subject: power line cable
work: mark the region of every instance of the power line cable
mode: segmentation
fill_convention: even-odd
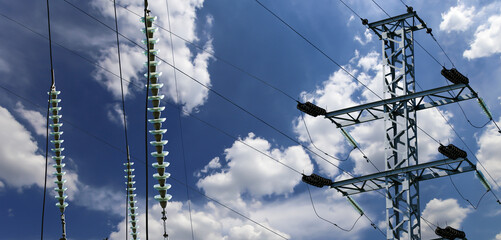
[[[354,75],[341,65],[328,55],[322,50],[313,43],[307,38],[289,24],[275,13],[263,4],[258,0],[255,0],[258,4],[271,14],[277,19],[285,25],[294,32],[311,46],[314,48],[333,63],[338,66],[338,67],[344,71],[355,80],[358,82],[368,90],[378,97],[381,98],[381,97],[366,85],[357,78]]]
[[[351,152],[357,147],[353,147],[349,152],[345,158],[339,158],[332,155],[320,149],[315,145],[313,141],[310,133],[308,127],[304,118],[304,113],[301,112],[301,118],[308,136],[311,144],[315,147],[314,148],[321,152],[327,156],[334,159],[338,161],[346,161],[350,158]]]
[[[184,167],[185,178],[185,182],[188,183],[187,162],[185,155],[184,139],[183,132],[183,127],[182,122],[181,111],[178,111],[179,126],[181,138],[181,142],[182,152]],[[169,0],[165,0],[167,13],[168,25],[170,34],[169,34],[171,46],[171,51],[173,66],[176,66],[175,59],[174,49],[174,45],[172,35],[172,31],[169,6],[168,1]],[[188,199],[188,206],[190,223],[191,233],[192,240],[195,240],[194,233],[191,205],[191,200],[189,190],[190,189],[186,188],[186,192]],[[179,94],[177,76],[175,68],[173,68],[174,80],[175,80],[176,100],[180,104],[181,102]],[[165,232],[165,225],[164,230]]]
[[[43,200],[42,212],[41,221],[41,239],[43,240],[44,230],[45,205],[46,201],[47,182],[48,172],[48,154],[49,146],[48,148],[49,136],[49,124],[50,104],[51,106],[50,100],[52,96],[49,94],[47,109],[46,122],[46,141],[45,158],[44,177]],[[51,79],[51,85],[48,92],[50,92],[55,85],[55,80],[53,62],[52,45],[51,30],[50,13],[50,9],[49,0],[47,0],[46,3],[47,16],[49,48],[50,63]]]
[[[314,211],[314,212],[318,218],[338,228],[343,231],[347,232],[351,232],[356,225],[359,220],[364,214],[362,214],[358,217],[350,228],[345,228],[341,227],[337,224],[320,216],[316,210],[311,193],[309,186],[309,184],[306,184],[307,186],[308,191],[312,207]]]
[[[120,44],[118,32],[119,32],[116,2],[117,1],[113,0],[114,6],[114,12],[116,39],[117,50],[119,70],[119,74],[121,91],[121,95],[122,111],[124,127],[125,146],[126,150],[126,157],[127,187],[126,191],[125,212],[125,227],[127,233],[129,227],[128,228],[129,219],[129,207],[128,207],[131,195],[129,194],[129,190],[131,186],[131,173],[130,168],[132,164],[131,164],[128,138],[127,123],[124,94],[122,69],[120,48]],[[133,210],[135,206],[134,201],[131,201],[131,210]],[[136,222],[135,221],[132,223],[135,231],[135,226]],[[128,239],[128,232],[126,235],[126,240]]]

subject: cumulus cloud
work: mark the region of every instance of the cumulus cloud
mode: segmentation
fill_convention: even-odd
[[[195,51],[184,41],[174,36],[171,43],[168,32],[158,31],[154,35],[161,40],[155,47],[160,50],[159,57],[172,65],[175,59],[175,66],[184,73],[177,72],[174,77],[174,69],[167,64],[160,65],[158,69],[164,73],[160,79],[165,85],[162,90],[170,100],[182,105],[185,111],[192,112],[205,103],[208,97],[208,90],[185,75],[191,76],[204,85],[211,87],[210,75],[208,71],[208,67],[211,55],[206,52],[213,52],[212,41],[208,34],[214,21],[213,17],[207,16],[204,32],[207,36],[198,36],[196,27],[197,11],[203,7],[203,0],[191,0],[187,1],[178,0],[169,2],[169,7],[172,31],[187,40],[202,45],[205,51]],[[143,86],[146,78],[142,75],[146,70],[144,66],[145,58],[140,49],[123,42],[121,46],[122,61],[124,77],[136,85]],[[144,37],[138,29],[143,27],[137,16],[123,11],[120,20],[121,24],[120,28],[122,33],[138,42]],[[120,96],[120,82],[117,77],[101,69],[97,69],[93,77],[105,86],[116,99]],[[164,0],[149,1],[150,9],[155,9],[151,14],[159,17],[155,24],[168,28],[167,11]],[[117,69],[117,53],[116,48],[101,49],[99,57],[99,64],[108,69]],[[112,5],[107,2],[93,0],[92,5],[106,16],[112,18],[114,14]],[[133,11],[141,13],[142,4],[132,1],[124,1],[123,4]],[[129,97],[132,88],[130,83],[124,81],[124,92]],[[199,43],[201,37],[208,38],[205,42]],[[171,47],[174,47],[174,60],[171,54]]]
[[[124,126],[123,110],[121,104],[116,103],[108,106],[107,115],[108,119],[112,122],[113,122],[122,126]]]
[[[481,25],[477,27],[475,34],[474,39],[470,44],[470,48],[463,52],[463,57],[470,59],[492,56],[491,55],[501,52],[501,45],[498,40],[501,38],[501,14],[497,14],[499,15],[494,15],[488,18],[487,23]]]
[[[0,188],[15,188],[20,189],[34,186],[42,188],[44,185],[44,179],[45,159],[39,152],[37,144],[33,139],[31,133],[18,122],[7,109],[0,107],[0,152],[3,152],[0,156]],[[68,188],[66,193],[71,204],[75,204],[96,210],[109,211],[116,214],[120,214],[122,212],[116,202],[122,200],[121,195],[102,188],[97,188],[89,186],[79,181],[77,172],[68,168],[76,166],[68,166],[63,170],[67,172],[64,177],[67,181],[64,186]],[[55,177],[51,173],[55,171],[51,165],[56,163],[49,157],[48,182],[48,189],[55,187]],[[36,116],[40,113],[22,108],[17,109],[23,117],[34,115]],[[55,195],[53,191],[48,191],[49,195]],[[67,162],[69,158],[64,159]]]
[[[431,223],[439,226],[443,228],[446,226],[450,226],[457,229],[461,229],[461,225],[464,220],[467,216],[473,209],[467,208],[462,208],[458,203],[456,199],[447,199],[443,200],[434,198],[427,203],[423,212],[422,213],[422,217]],[[425,227],[426,223],[422,222],[422,239],[431,239],[437,237],[433,231],[429,228]]]
[[[345,232],[321,220],[314,214],[308,193],[304,192],[290,198],[280,199],[254,207],[250,206],[247,209],[249,213],[245,215],[254,221],[258,222],[261,226],[210,201],[203,206],[191,205],[191,212],[194,235],[196,239],[215,239],[219,240],[250,239],[269,240],[282,239],[279,235],[289,239],[307,240],[312,239],[323,239],[328,235],[335,235],[338,239],[354,240],[359,239],[359,234],[363,231],[374,231],[367,220],[362,217],[351,232]],[[341,195],[330,190],[321,190],[311,189],[312,197],[315,202],[315,206],[320,215],[344,228],[350,228],[360,216]],[[191,239],[191,226],[188,207],[185,203],[174,201],[167,204],[167,232],[172,239]],[[149,236],[160,236],[164,233],[161,218],[161,209],[157,203],[149,208]],[[117,225],[117,231],[110,233],[110,240],[125,239],[125,219]],[[139,213],[140,238],[144,238],[145,220],[145,213]]]
[[[501,240],[501,231],[500,233],[496,235],[494,240]]]
[[[258,199],[264,196],[288,194],[293,192],[294,187],[301,181],[301,177],[296,173],[267,157],[245,145],[249,145],[269,155],[283,163],[299,171],[303,171],[307,174],[313,172],[313,166],[308,156],[300,146],[292,146],[282,150],[276,148],[272,148],[271,144],[265,139],[257,137],[253,133],[249,133],[247,137],[236,142],[229,148],[225,150],[225,157],[228,167],[216,173],[203,177],[198,181],[197,186],[202,189],[210,196],[226,202],[230,202],[230,206],[244,209],[246,205],[242,196],[244,193],[248,193],[254,198]]]
[[[373,36],[369,29],[366,29],[364,33],[364,39],[362,39],[362,37],[358,35],[355,35],[354,40],[358,42],[362,45],[366,45],[368,43],[372,41],[372,36]]]
[[[112,95],[116,99],[121,99],[121,89],[120,80],[118,76],[118,63],[117,46],[100,50],[98,61],[98,64],[104,68],[97,68],[93,74],[93,78],[105,87]],[[144,62],[143,54],[138,49],[121,43],[121,59],[123,79],[123,86],[124,96],[128,96],[132,91],[140,86],[145,85],[141,74]],[[115,74],[113,74],[103,69],[111,70]]]
[[[21,102],[17,102],[15,111],[25,120],[29,123],[34,130],[37,135],[45,136],[46,132],[46,119],[40,112],[26,109],[22,103]]]
[[[37,144],[33,139],[31,133],[15,119],[7,109],[0,107],[0,152],[2,153],[0,156],[0,179],[9,187],[20,188],[24,187],[37,186],[42,187],[44,182],[44,174],[45,158],[38,154],[38,148]]]
[[[275,234],[261,227],[244,220],[227,215],[222,212],[211,203],[208,203],[204,209],[197,210],[196,206],[192,205],[192,212],[191,212],[194,236],[197,239],[217,240],[250,239],[261,239],[266,240],[279,239]],[[189,214],[187,206],[180,202],[173,201],[168,204],[166,210],[168,218],[167,223],[167,232],[172,239],[191,239],[191,226]],[[163,235],[163,223],[161,219],[161,208],[157,203],[149,209],[149,236],[157,238]],[[125,228],[125,218],[118,226],[118,231],[111,233],[109,239],[112,240],[124,239],[127,231]],[[139,221],[140,237],[145,239],[145,213],[139,214]],[[265,222],[264,225],[283,236],[289,237],[288,235],[270,227]]]
[[[479,147],[476,156],[483,165],[489,172],[492,177],[498,182],[501,182],[501,166],[499,158],[501,154],[501,149],[498,147],[501,146],[501,137],[493,123],[490,123],[487,127],[480,135],[477,139],[477,143]],[[477,168],[481,170],[481,171],[485,171],[483,167],[479,164],[477,164]],[[501,119],[496,123],[501,124]],[[491,182],[491,186],[498,187],[496,186]],[[487,178],[488,182],[493,179]]]
[[[197,177],[201,177],[202,173],[205,174],[209,172],[209,170],[214,169],[222,168],[221,167],[220,159],[219,157],[215,157],[201,170],[197,173],[196,174]]]
[[[440,24],[440,30],[445,31],[449,33],[453,31],[457,31],[459,32],[467,30],[471,26],[473,22],[473,18],[475,17],[475,6],[470,7],[466,7],[463,3],[460,3],[456,6],[452,7],[445,13],[441,14],[442,18],[442,22]]]

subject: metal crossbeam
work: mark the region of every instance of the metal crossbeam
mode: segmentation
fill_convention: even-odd
[[[457,174],[476,170],[476,166],[471,161],[466,158],[450,159],[446,159],[438,160],[421,164],[389,170],[367,175],[339,181],[333,183],[330,187],[337,190],[345,195],[351,195],[371,191],[383,189],[385,188],[385,178],[391,178],[397,180],[410,173],[412,181],[420,181],[433,179]]]
[[[329,112],[324,116],[337,124],[338,127],[343,127],[366,122],[373,121],[379,119],[383,119],[385,115],[385,108],[390,110],[391,114],[399,115],[403,114],[405,106],[408,106],[408,111],[417,111],[461,101],[472,99],[477,97],[477,94],[467,84],[453,84],[455,85],[446,86],[401,96],[391,98],[334,111]],[[405,103],[411,100],[415,101],[417,103],[416,107],[410,107]],[[432,102],[427,102],[423,101],[428,97],[434,97],[436,100]],[[464,93],[466,89],[470,91],[468,93]],[[398,108],[393,109],[392,105]],[[454,90],[458,90],[456,94]]]

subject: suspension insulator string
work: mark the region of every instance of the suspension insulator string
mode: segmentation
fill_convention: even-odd
[[[157,72],[157,67],[161,62],[156,60],[158,50],[153,49],[158,41],[159,40],[154,38],[154,34],[158,29],[152,25],[157,18],[149,15],[149,12],[145,12],[145,17],[141,19],[145,24],[145,28],[141,30],[146,34],[146,39],[142,42],[147,45],[147,51],[144,52],[148,58],[146,64],[148,71],[145,75],[148,79],[148,87],[152,94],[147,97],[153,106],[146,109],[152,114],[153,118],[147,120],[153,125],[153,129],[148,131],[149,133],[153,135],[155,141],[151,141],[150,143],[155,149],[155,151],[150,153],[157,161],[151,165],[158,171],[152,176],[159,181],[153,187],[160,193],[153,198],[160,203],[162,210],[162,219],[164,223],[164,239],[168,239],[168,235],[166,232],[166,210],[167,202],[173,197],[166,192],[171,188],[171,185],[166,183],[166,179],[171,175],[164,170],[170,163],[164,161],[169,152],[163,150],[168,141],[163,139],[163,134],[165,134],[168,129],[162,129],[162,123],[165,122],[166,118],[161,118],[161,113],[165,110],[165,106],[160,106],[160,102],[165,96],[158,93],[163,86],[163,83],[160,83],[158,79],[162,74],[161,72]]]
[[[61,107],[57,105],[62,101],[58,97],[61,91],[57,91],[54,82],[49,93],[50,97],[49,103],[51,107],[49,108],[49,112],[51,112],[51,116],[48,117],[53,121],[49,125],[53,131],[49,133],[55,138],[50,142],[54,144],[54,148],[50,149],[56,155],[51,157],[57,163],[53,165],[56,171],[52,174],[57,177],[54,183],[58,186],[54,189],[57,193],[55,197],[57,200],[56,206],[60,209],[61,215],[62,232],[62,236],[61,240],[66,240],[66,226],[64,210],[68,205],[68,203],[64,201],[69,197],[64,192],[68,189],[64,185],[67,180],[62,177],[67,173],[62,170],[66,163],[61,163],[66,156],[60,155],[64,149],[61,145],[64,141],[60,138],[63,133],[61,130],[62,124],[59,120],[63,117],[59,113]]]

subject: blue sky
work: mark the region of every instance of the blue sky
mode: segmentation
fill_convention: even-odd
[[[177,72],[178,92],[176,92],[173,69],[166,62],[159,66],[164,84],[167,145],[172,201],[168,206],[168,232],[172,239],[191,239],[189,202],[195,239],[283,239],[277,235],[290,239],[385,239],[366,218],[361,218],[351,232],[345,232],[315,217],[306,185],[300,181],[301,175],[278,163],[269,156],[300,172],[316,173],[336,180],[348,176],[297,143],[314,150],[294,100],[311,101],[330,111],[377,100],[373,94],[275,18],[254,0],[237,1],[169,0],[173,42],[165,30],[158,31],[160,56],[171,64],[173,46],[177,68],[187,75]],[[108,25],[114,27],[112,1],[51,1],[53,51],[56,87],[61,91],[67,188],[69,206],[66,211],[68,239],[125,239],[125,190],[123,164],[126,160],[120,94],[118,73],[115,33],[69,4],[73,4]],[[40,235],[45,147],[45,108],[50,82],[50,66],[45,1],[0,1],[0,26],[2,30],[0,53],[0,211],[2,239],[37,239]],[[501,73],[501,1],[406,1],[433,30],[434,35],[460,72],[469,77],[471,85],[488,104],[498,124],[501,120],[501,81],[496,80]],[[382,90],[381,44],[377,37],[365,28],[357,17],[339,1],[279,1],[261,0],[264,4],[366,85],[379,94]],[[145,173],[144,127],[145,71],[142,50],[120,37],[126,94],[125,98],[130,149],[135,165],[141,233],[145,232],[145,198],[149,198],[149,239],[161,239],[160,206],[153,200],[155,179]],[[449,177],[422,182],[421,187],[421,215],[434,224],[444,227],[450,225],[465,231],[469,239],[501,239],[501,208],[492,194],[487,193],[476,211],[456,192]],[[418,112],[418,125],[440,142],[467,149],[442,116],[446,118],[471,151],[467,154],[474,163],[480,160],[497,183],[501,184],[501,137],[492,122],[480,129],[471,126],[456,103],[439,108]],[[359,215],[336,190],[312,188],[312,198],[320,215],[342,227],[350,228]],[[350,147],[337,128],[326,119],[306,116],[305,121],[314,144],[328,154],[343,158],[348,155]],[[347,128],[376,166],[384,169],[383,121],[378,121]],[[416,80],[423,89],[445,86],[446,81],[440,74],[441,66],[420,47],[416,46]],[[354,197],[371,220],[385,233],[385,202],[379,193],[365,193]],[[451,177],[462,195],[475,205],[486,190],[471,172]],[[60,238],[59,210],[54,206],[53,178],[50,174],[45,221],[45,239]],[[118,15],[120,33],[137,42],[142,38],[142,25],[137,16],[119,6]],[[331,161],[354,176],[377,171],[354,150],[346,162]],[[346,0],[346,5],[371,22],[387,17],[372,1]],[[430,36],[423,31],[414,33],[416,40],[442,64],[450,69],[451,63]],[[419,131],[420,163],[440,159],[437,149],[438,143]],[[481,125],[488,120],[474,100],[460,103],[472,124]],[[152,15],[158,16],[158,24],[168,29],[166,1],[149,1]],[[377,1],[391,16],[403,13],[407,10],[399,0]],[[141,15],[143,1],[120,0],[116,2]],[[422,221],[423,240],[434,237],[432,230]],[[493,180],[489,179],[496,195],[501,193]],[[225,208],[222,204],[253,220],[253,222]],[[194,79],[210,87],[211,91],[196,83]],[[146,196],[146,176],[150,185]],[[194,42],[200,49],[184,41]]]

